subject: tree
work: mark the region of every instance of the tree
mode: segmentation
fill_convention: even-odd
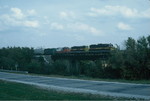
[[[148,58],[149,60],[148,61],[150,62],[150,34],[147,38],[148,44]]]
[[[111,56],[108,61],[107,71],[109,67],[109,70],[111,70],[113,71],[110,71],[111,77],[116,78],[121,78],[122,76],[122,69],[124,66],[124,60],[123,53],[124,51],[119,49],[121,48],[117,45],[117,49],[116,47],[111,53]]]
[[[132,38],[130,36],[126,42],[125,40],[125,50],[123,56],[124,54],[124,63],[123,74],[124,78],[129,79],[136,79],[139,74],[138,73],[139,69],[138,68],[138,63],[136,59],[137,55],[136,45],[136,41]]]
[[[0,49],[0,67],[2,67],[6,69],[13,69],[17,63],[18,67],[18,69],[21,70],[27,70],[27,65],[30,64],[33,57],[33,48],[29,48],[25,47],[27,48],[15,47],[6,47],[8,48],[4,48]],[[9,67],[11,68],[8,68]]]
[[[28,67],[27,65],[29,73],[39,73],[37,74],[41,73],[41,66],[39,62],[35,60],[32,60],[30,64],[28,64]]]
[[[138,39],[137,42],[137,56],[139,68],[140,69],[139,72],[140,70],[139,74],[141,79],[144,78],[148,79],[148,77],[150,73],[149,66],[148,68],[149,58],[149,51],[148,47],[149,41],[148,43],[149,39],[148,38],[142,37]]]
[[[147,38],[148,44],[150,49],[150,34]]]

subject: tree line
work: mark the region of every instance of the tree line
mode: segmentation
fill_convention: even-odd
[[[0,51],[0,68],[3,69],[10,70],[14,70],[27,71],[28,69],[29,68],[25,68],[30,64],[32,59],[34,55],[34,53],[32,52],[34,52],[33,48],[23,47],[8,47],[6,48],[1,48]]]
[[[1,69],[14,70],[27,71],[30,73],[46,74],[51,75],[51,74],[64,75],[86,76],[91,77],[98,78],[102,78],[123,79],[129,79],[133,80],[138,79],[150,79],[150,36],[146,37],[143,36],[137,40],[134,39],[130,37],[124,42],[124,49],[120,49],[120,48],[117,44],[116,47],[111,53],[111,55],[109,59],[104,61],[105,60],[85,61],[78,61],[77,66],[78,64],[77,68],[75,68],[71,65],[69,60],[59,60],[53,61],[49,64],[44,61],[43,57],[39,57],[37,59],[34,55],[34,50],[33,48],[23,47],[13,47],[1,48],[0,51],[0,67]]]

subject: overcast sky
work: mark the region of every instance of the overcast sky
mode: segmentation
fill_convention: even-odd
[[[59,47],[70,46],[87,45],[101,43],[108,43],[117,44],[121,45],[128,37],[132,37],[136,39],[142,36],[148,36],[150,33],[150,0],[0,0],[0,47],[14,46],[29,47],[45,47],[43,48],[52,47]]]

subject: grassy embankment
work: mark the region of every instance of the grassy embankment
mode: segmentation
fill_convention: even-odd
[[[38,87],[24,84],[18,83],[9,82],[0,80],[0,100],[123,100],[121,99],[125,100],[129,100],[125,98],[117,98],[105,96],[96,95],[86,94],[69,93],[63,92],[59,92],[51,90],[47,90],[39,88]]]

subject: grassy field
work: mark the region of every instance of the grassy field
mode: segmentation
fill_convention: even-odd
[[[59,92],[47,90],[41,89],[37,87],[29,85],[18,83],[9,82],[0,80],[0,100],[128,100],[130,99],[122,98],[118,98],[103,96],[98,95],[84,94],[71,93]]]

